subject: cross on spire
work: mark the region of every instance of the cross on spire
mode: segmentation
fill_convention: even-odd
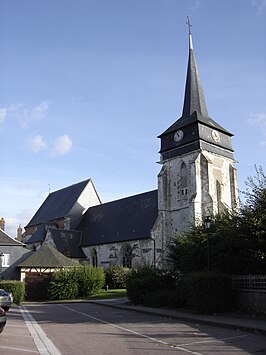
[[[187,15],[187,20],[186,24],[188,25],[189,33],[190,36],[191,34],[191,28],[192,26],[190,21],[190,17],[188,16]]]

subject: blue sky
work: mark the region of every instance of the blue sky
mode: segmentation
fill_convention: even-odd
[[[212,118],[235,135],[233,141],[240,190],[244,189],[247,176],[255,175],[254,164],[261,165],[266,172],[266,0],[35,0],[0,0],[0,167],[0,216],[6,219],[6,231],[15,238],[19,222],[25,226],[46,197],[48,193],[88,178],[92,179],[103,202],[157,188],[159,139],[156,137],[180,117],[182,110],[188,51],[188,31],[186,23],[187,15],[191,16],[194,49],[209,113]]]

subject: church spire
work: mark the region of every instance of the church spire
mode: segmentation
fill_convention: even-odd
[[[189,55],[187,73],[185,92],[183,109],[182,118],[189,117],[194,111],[198,111],[202,116],[208,117],[208,113],[206,104],[202,88],[198,69],[196,64],[193,47],[191,29],[192,26],[190,22],[189,16],[187,22],[189,29]]]

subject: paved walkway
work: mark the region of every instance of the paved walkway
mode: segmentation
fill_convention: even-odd
[[[261,318],[257,317],[251,318],[251,317],[216,315],[207,315],[194,313],[176,309],[156,308],[132,305],[127,298],[119,298],[121,299],[99,300],[92,300],[88,301],[96,304],[139,312],[149,314],[168,317],[181,321],[194,322],[216,326],[228,328],[237,329],[250,332],[257,332],[266,335],[266,318]]]

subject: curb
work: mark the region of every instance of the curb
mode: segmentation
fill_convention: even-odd
[[[134,311],[138,313],[142,313],[162,317],[169,318],[181,321],[197,323],[218,327],[224,328],[244,331],[253,333],[266,335],[266,329],[258,327],[251,326],[234,323],[227,323],[219,321],[210,320],[198,318],[197,317],[173,314],[168,314],[164,312],[159,310],[155,312],[154,310],[146,308],[144,309],[132,308],[135,306],[126,306],[115,304],[104,303],[99,301],[94,301],[92,300],[88,302],[103,306],[115,308],[123,310]]]

